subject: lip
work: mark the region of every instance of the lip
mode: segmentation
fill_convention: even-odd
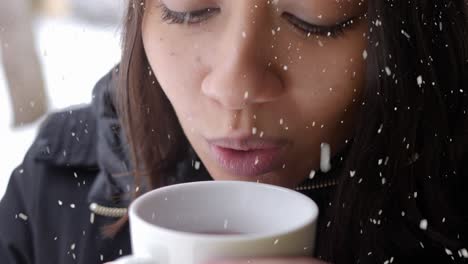
[[[288,141],[284,139],[271,139],[248,136],[249,137],[233,138],[224,138],[209,140],[208,141],[213,159],[225,170],[237,176],[250,177],[256,176],[270,172],[280,167],[285,147],[288,145]]]

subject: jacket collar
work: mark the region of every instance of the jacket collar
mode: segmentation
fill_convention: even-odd
[[[93,91],[93,98],[91,107],[96,117],[96,143],[95,147],[96,151],[97,164],[99,168],[99,172],[90,190],[87,201],[107,205],[116,205],[126,201],[131,200],[129,196],[133,187],[133,179],[129,172],[131,171],[125,139],[118,118],[114,104],[114,78],[113,80],[114,71],[111,71],[100,80],[96,85]]]

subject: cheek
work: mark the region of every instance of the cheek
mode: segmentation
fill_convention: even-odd
[[[367,45],[361,31],[355,31],[346,38],[330,41],[323,47],[319,49],[315,48],[311,49],[301,63],[299,70],[294,73],[293,81],[297,84],[292,87],[302,87],[294,92],[298,101],[302,102],[304,114],[308,116],[321,116],[324,122],[328,119],[332,122],[341,117],[344,111],[350,110],[359,100],[359,95],[365,84],[365,72],[366,64],[362,54]]]
[[[359,93],[364,85],[364,67],[360,64],[338,63],[325,68],[325,72],[321,69],[311,72],[301,74],[299,73],[296,78],[299,83],[295,86],[300,88],[293,91],[294,97],[302,115],[306,117],[308,122],[326,123],[336,123],[342,119],[345,112],[350,111],[359,100]],[[303,76],[309,76],[306,78]]]
[[[170,38],[161,34],[156,38],[157,33],[143,35],[143,39],[145,51],[150,65],[158,82],[174,108],[179,117],[186,116],[193,112],[195,105],[193,102],[199,99],[199,89],[202,77],[201,66],[201,59],[200,55],[188,50],[186,46],[178,43],[177,39]]]

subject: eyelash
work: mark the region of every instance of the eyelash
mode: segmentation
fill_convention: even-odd
[[[344,34],[346,29],[347,29],[354,24],[354,18],[349,19],[343,22],[337,23],[333,25],[325,26],[314,25],[306,22],[289,13],[284,13],[282,16],[291,23],[294,27],[300,31],[308,37],[311,35],[323,36],[328,37],[336,38]]]
[[[324,26],[314,25],[306,22],[289,13],[285,13],[281,15],[293,25],[297,29],[307,36],[313,35],[330,37],[335,38],[344,34],[345,30],[354,24],[355,17],[346,21],[329,26]],[[170,24],[198,24],[219,12],[219,9],[213,8],[209,8],[188,12],[178,12],[170,10],[164,5],[160,4],[160,8],[162,12],[161,16],[162,20]]]
[[[167,22],[170,24],[198,24],[202,22],[212,16],[216,12],[220,10],[218,9],[208,8],[194,11],[190,12],[176,12],[169,9],[164,5],[162,4],[158,7],[160,7],[162,11],[162,20]]]

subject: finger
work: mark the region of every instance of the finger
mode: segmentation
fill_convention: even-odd
[[[245,258],[233,259],[219,260],[215,260],[207,262],[203,264],[325,264],[327,263],[317,259],[312,258],[300,257],[294,258]]]

